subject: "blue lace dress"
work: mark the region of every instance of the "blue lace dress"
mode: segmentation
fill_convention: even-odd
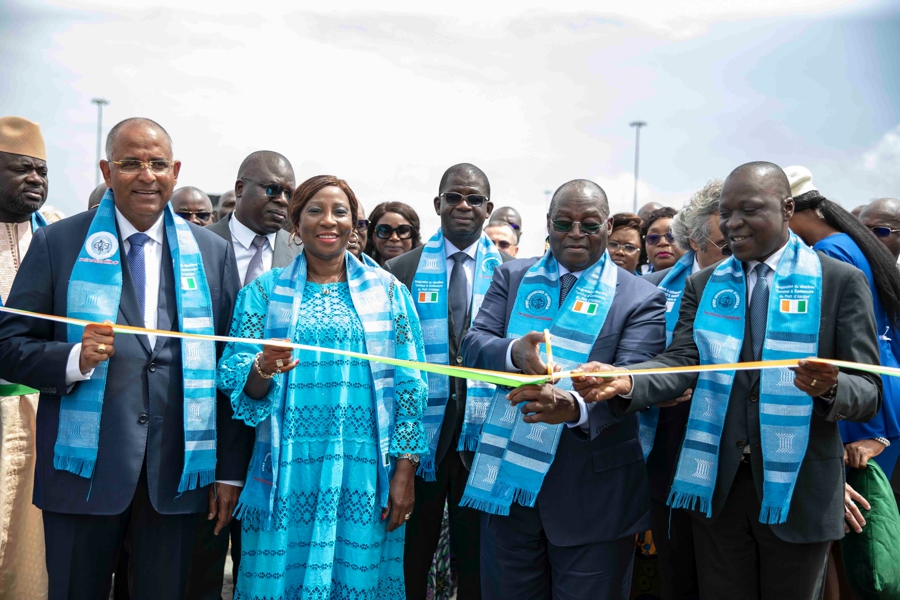
[[[405,526],[387,534],[376,492],[378,457],[376,408],[368,362],[323,353],[295,351],[303,377],[287,391],[282,427],[274,530],[264,530],[247,518],[242,521],[242,553],[235,599],[404,599],[403,558]],[[308,280],[294,342],[361,352],[366,351],[363,325],[354,308],[347,283],[319,285]],[[427,445],[421,419],[427,395],[424,379],[406,379],[398,372],[395,384],[395,426],[390,449],[392,455],[405,452],[423,452]],[[219,388],[231,396],[236,416],[254,426],[267,417],[267,397],[257,401],[242,393],[254,357],[261,347],[253,344],[229,344],[220,363]],[[231,335],[261,339],[265,328],[268,294],[279,270],[268,273],[241,291],[237,301]],[[398,328],[397,343],[423,347],[419,326]],[[415,315],[408,294],[395,294],[409,304],[409,311]]]

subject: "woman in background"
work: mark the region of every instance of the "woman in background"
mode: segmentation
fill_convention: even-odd
[[[613,215],[613,229],[608,238],[607,248],[613,262],[630,273],[638,275],[640,274],[638,269],[641,257],[641,232],[642,222],[639,216],[632,213],[618,213]]]
[[[675,239],[671,230],[673,219],[677,211],[669,206],[652,211],[643,225],[644,248],[652,271],[659,271],[673,266],[685,252],[674,243]]]
[[[376,206],[369,218],[368,238],[365,249],[365,253],[382,266],[387,260],[403,254],[421,245],[419,217],[413,208],[403,202],[385,202]]]

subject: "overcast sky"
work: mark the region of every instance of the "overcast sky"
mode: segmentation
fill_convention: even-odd
[[[71,214],[82,209],[95,182],[97,110],[89,101],[98,95],[111,101],[104,114],[104,134],[120,119],[144,115],[160,122],[175,139],[175,156],[183,161],[180,183],[218,193],[232,187],[240,160],[256,149],[276,150],[291,159],[299,181],[324,172],[346,178],[368,209],[385,200],[407,201],[422,214],[426,236],[439,225],[430,206],[443,170],[456,162],[475,162],[490,176],[494,205],[515,205],[525,216],[525,255],[542,248],[545,192],[573,178],[592,178],[607,190],[614,212],[631,208],[633,188],[634,134],[629,121],[647,120],[641,136],[640,203],[653,200],[678,207],[710,178],[724,176],[743,161],[762,160],[809,166],[822,193],[850,207],[900,190],[900,5],[889,1],[756,0],[752,2],[619,1],[615,2],[390,2],[279,3],[164,0],[160,2],[6,0],[0,10],[0,111],[40,122],[49,151],[50,203]]]

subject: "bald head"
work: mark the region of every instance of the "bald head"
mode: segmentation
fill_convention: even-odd
[[[646,222],[650,214],[655,211],[663,207],[663,205],[657,202],[649,202],[640,207],[637,214],[638,214],[642,221]]]
[[[865,209],[867,205],[863,204],[864,205],[859,205],[850,210],[850,212],[855,218],[859,219],[861,213],[863,209]]]
[[[604,190],[597,184],[591,181],[583,179],[576,179],[568,182],[559,187],[554,193],[551,199],[548,211],[548,216],[552,220],[562,201],[575,201],[595,205],[602,215],[604,220],[609,217],[609,208],[607,196]]]
[[[759,190],[763,190],[782,199],[792,197],[790,183],[784,171],[776,164],[764,161],[755,161],[738,166],[727,178],[724,185],[738,181],[751,184]]]
[[[172,138],[163,127],[151,119],[140,117],[132,117],[124,120],[115,125],[108,134],[106,141],[106,151],[107,161],[112,160],[113,149],[115,146],[117,139],[121,132],[135,126],[148,126],[159,131],[166,138],[171,154],[172,146]]]
[[[217,220],[222,220],[228,217],[235,209],[236,203],[235,194],[233,190],[228,190],[220,195],[217,207]]]
[[[896,259],[900,258],[900,232],[896,232],[900,229],[900,200],[889,198],[881,198],[870,203],[864,207],[859,216],[860,222],[874,233]]]
[[[171,201],[174,211],[183,218],[199,226],[205,227],[213,222],[213,209],[211,201],[208,195],[196,187],[187,186],[175,190],[171,197]]]
[[[451,166],[447,169],[440,180],[439,187],[439,195],[444,193],[449,185],[454,176],[459,176],[460,179],[476,179],[482,184],[487,196],[490,197],[490,185],[486,174],[478,167],[469,163],[462,163]]]
[[[508,225],[513,231],[516,237],[517,242],[520,240],[522,232],[522,221],[521,216],[517,210],[511,207],[501,207],[493,211],[488,224],[491,225]]]
[[[289,174],[292,179],[294,178],[294,172],[291,164],[288,159],[279,153],[272,151],[263,150],[254,152],[247,156],[241,164],[238,173],[238,178],[245,177],[253,177],[259,174],[260,171],[266,171],[274,169],[283,171]]]
[[[246,157],[240,167],[234,189],[237,203],[234,213],[235,218],[258,235],[266,235],[276,232],[289,223],[287,216],[290,199],[296,186],[294,171],[291,164],[286,157],[276,152],[264,150],[254,152]]]
[[[88,205],[88,210],[91,210],[99,206],[108,188],[105,182],[100,184],[93,190],[89,196]]]

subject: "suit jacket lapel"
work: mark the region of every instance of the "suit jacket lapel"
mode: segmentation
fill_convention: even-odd
[[[133,281],[127,261],[126,255],[123,250],[121,254],[122,280],[122,292],[120,301],[119,312],[122,319],[128,325],[139,327],[145,327],[145,321],[141,311]],[[151,350],[148,339],[146,335],[136,335],[138,339],[145,351],[149,354]],[[120,247],[123,247],[121,239],[120,240]]]
[[[293,251],[289,242],[290,236],[287,232],[280,230],[276,233],[275,246],[273,250],[273,258],[272,267],[277,268],[284,267],[291,263],[291,262],[298,253]]]

